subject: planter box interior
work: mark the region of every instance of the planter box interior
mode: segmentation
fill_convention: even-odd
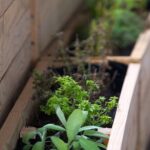
[[[147,30],[141,34],[137,42],[131,55],[127,57],[125,57],[125,61],[122,62],[129,65],[128,67],[125,79],[123,85],[116,114],[114,121],[110,138],[107,150],[139,150],[146,149],[150,145],[148,145],[150,137],[150,132],[149,128],[150,124],[150,119],[149,115],[150,111],[149,107],[150,101],[150,83],[150,71],[149,67],[150,61],[150,30]],[[32,97],[34,92],[32,83],[34,78],[30,77],[22,92],[18,98],[14,106],[10,112],[0,131],[0,150],[13,150],[16,146],[17,141],[19,137],[19,134],[22,128],[27,125],[34,116],[38,103],[38,102],[32,99]],[[43,17],[43,15],[48,11],[48,5],[49,1],[44,1],[46,2],[41,4],[43,9],[37,18],[36,17],[35,23],[39,23],[38,25],[33,27],[32,40],[36,43],[34,48],[40,52],[46,47],[51,38],[49,35],[55,34],[50,31],[47,32],[47,26],[50,26],[53,21],[49,20],[49,16]],[[56,40],[49,49],[37,64],[35,69],[42,71],[46,70],[49,65],[49,58],[48,53],[57,49],[58,43]],[[61,18],[61,22],[66,22],[70,16],[68,16],[68,12],[66,12],[67,8],[65,6],[57,15],[57,17],[53,17],[57,25]],[[67,43],[72,31],[76,27],[71,23],[71,30],[66,30],[64,35],[66,40],[65,43]],[[73,13],[73,10],[71,8],[77,8],[81,2],[80,0],[75,3],[75,7],[70,7],[73,4],[68,0],[67,6],[69,7],[69,12]],[[58,0],[53,0],[52,10],[58,8],[62,3]],[[65,12],[67,14],[66,18],[62,18],[62,16],[61,12]],[[40,5],[40,1],[37,1],[36,6],[39,7]],[[52,31],[57,31],[61,27],[57,27]],[[20,51],[21,55],[19,58],[22,58],[24,53]],[[47,22],[48,19],[49,24],[40,23],[43,22]],[[29,57],[28,63],[32,59]],[[28,67],[29,63],[24,67]],[[26,39],[29,45],[30,42]],[[25,66],[21,66],[20,68],[20,69]],[[43,43],[39,43],[40,40]],[[27,46],[26,50],[29,49]],[[18,60],[20,63],[20,59],[17,59]],[[24,55],[29,55],[29,53]],[[37,46],[37,42],[39,45]],[[38,22],[40,20],[41,22]],[[1,91],[1,85],[0,88]]]
[[[149,101],[150,93],[150,88],[148,82],[150,82],[150,74],[149,67],[150,59],[149,61],[150,53],[150,31],[148,30],[142,34],[138,40],[136,45],[130,57],[138,59],[139,63],[134,64],[131,62],[128,66],[128,70],[125,78],[123,87],[121,93],[117,111],[114,122],[110,138],[108,146],[108,150],[123,150],[130,149],[128,150],[139,149],[145,149],[147,145],[149,139],[150,133],[149,127],[150,123],[149,111],[149,107],[150,99]],[[27,124],[33,116],[34,113],[33,108],[36,108],[37,101],[32,100],[33,89],[32,88],[32,84],[33,78],[32,80],[32,76],[27,83],[23,91],[17,101],[15,105],[9,115],[0,131],[0,150],[14,149],[16,145],[19,135],[21,128]],[[47,68],[48,64],[48,58],[45,56],[37,65],[36,69],[43,71]]]

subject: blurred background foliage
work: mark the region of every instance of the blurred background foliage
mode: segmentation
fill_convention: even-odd
[[[132,49],[141,31],[144,30],[144,19],[143,15],[146,11],[148,0],[85,0],[85,4],[88,9],[90,13],[91,19],[89,25],[87,25],[78,29],[79,37],[79,39],[84,40],[82,39],[89,41],[83,43],[87,43],[91,41],[93,42],[93,48],[90,49],[91,53],[94,55],[104,54],[117,52],[117,53],[121,53],[119,51],[124,51],[130,49]],[[89,40],[89,39],[93,39],[94,40]]]

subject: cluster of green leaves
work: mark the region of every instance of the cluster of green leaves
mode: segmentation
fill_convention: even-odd
[[[115,0],[115,3],[116,7],[120,8],[129,9],[127,10],[139,9],[137,10],[141,9],[145,9],[147,1],[148,0]]]
[[[35,89],[35,93],[34,95],[35,99],[37,99],[42,102],[48,101],[46,100],[51,96],[53,92],[53,87],[54,89],[56,85],[57,86],[55,83],[55,78],[54,80],[53,76],[57,76],[57,74],[56,74],[52,71],[49,70],[49,71],[41,73],[36,71],[34,71],[33,76],[34,80],[33,81],[33,88]]]
[[[90,99],[91,95],[98,90],[100,90],[100,87],[92,80],[86,80],[86,82],[84,88],[79,85],[72,77],[68,76],[61,76],[63,77],[58,77],[56,78],[56,82],[59,86],[59,88],[55,90],[55,91],[51,97],[48,100],[46,104],[46,105],[41,106],[41,110],[47,114],[50,115],[55,113],[55,107],[59,105],[62,109],[66,116],[70,116],[68,115],[75,109],[79,109],[90,112],[89,113],[87,122],[90,124],[99,125],[106,125],[112,123],[112,119],[109,115],[109,114],[117,105],[117,97],[112,97],[108,100],[107,101],[105,97],[101,97],[101,96],[97,99],[93,99],[91,103]]]
[[[49,144],[49,149],[58,150],[90,150],[88,149],[96,150],[100,150],[101,148],[106,149],[106,146],[102,144],[104,139],[108,139],[108,136],[104,135],[96,130],[100,127],[94,126],[83,126],[85,123],[88,116],[88,112],[87,111],[83,111],[79,109],[74,110],[68,118],[67,122],[64,114],[60,108],[61,107],[57,107],[56,109],[56,113],[59,119],[62,124],[62,126],[57,125],[53,124],[48,124],[34,131],[27,133],[23,136],[22,140],[25,145],[23,149],[24,150],[44,150],[47,145],[48,142]],[[37,140],[33,143],[31,143],[31,141],[36,139],[37,135],[39,138],[39,140]],[[66,137],[64,140],[63,136],[66,135],[65,137]],[[52,133],[51,135],[49,134]]]
[[[130,11],[121,9],[119,9],[113,12],[113,22],[114,22],[112,26],[112,34],[111,36],[113,45],[120,50],[126,50],[128,47],[133,46],[140,33],[141,33],[144,27],[142,19],[139,17],[134,13]]]
[[[144,26],[143,21],[139,15],[137,15],[135,11],[132,10],[140,10],[144,8],[146,4],[146,0],[111,0],[113,1],[104,0],[100,1],[98,0],[92,1],[94,0],[87,0],[86,3],[93,16],[96,16],[91,20],[91,24],[89,30],[89,37],[91,37],[87,39],[93,38],[93,35],[95,35],[95,30],[93,30],[93,25],[96,30],[97,35],[96,39],[94,39],[96,47],[92,46],[94,48],[90,49],[95,55],[95,51],[99,53],[96,54],[100,55],[102,51],[105,55],[105,53],[109,54],[110,50],[110,49],[114,50],[125,50],[132,47],[134,44],[140,32],[143,30]],[[87,42],[92,43],[92,41],[87,40]],[[107,51],[104,53],[103,51]]]
[[[107,14],[109,9],[111,8],[114,2],[109,0],[85,0],[85,4],[86,4],[92,16],[92,18],[96,19],[100,19],[98,18],[101,17]]]

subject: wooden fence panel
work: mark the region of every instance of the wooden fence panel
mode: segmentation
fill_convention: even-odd
[[[0,0],[0,16],[2,16],[9,7],[13,2],[15,0]]]
[[[50,0],[52,1],[47,0],[41,1],[42,0],[37,0],[36,3],[36,10],[35,15],[39,16],[38,17],[38,24],[37,24],[39,40],[39,50],[41,51],[45,49],[45,48],[49,43],[58,31],[64,26],[67,21],[72,15],[80,4],[81,4],[82,0]]]
[[[6,13],[2,16],[3,20],[3,29],[1,37],[0,42],[2,45],[2,49],[0,49],[1,58],[0,79],[1,79],[7,70],[14,58],[20,50],[23,44],[27,37],[28,35],[29,37],[31,27],[30,23],[30,18],[29,9],[28,11],[24,4],[23,6],[23,1],[17,0],[15,0],[12,5],[13,6],[10,6]]]
[[[31,59],[31,53],[30,48],[29,37],[25,42],[20,52],[19,52],[14,60],[9,67],[9,69],[7,73],[5,75],[3,79],[0,83],[0,126],[4,120],[4,119],[8,113],[8,112],[12,106],[12,104],[13,104],[17,94],[21,90],[19,90],[22,85],[23,82],[28,70],[29,70]]]
[[[146,32],[147,36],[147,40],[148,46],[144,55],[141,62],[141,72],[140,76],[141,76],[139,84],[140,85],[139,92],[140,96],[139,94],[140,101],[139,106],[139,110],[138,110],[140,114],[139,115],[140,122],[139,123],[140,132],[139,133],[139,141],[140,143],[139,150],[146,149],[147,145],[150,140],[150,30]],[[148,148],[149,150],[150,148],[150,147]]]
[[[150,123],[150,68],[150,30],[147,31],[141,35],[137,43],[131,56],[138,59],[139,60],[139,64],[130,64],[121,94],[120,100],[115,119],[110,139],[108,146],[108,150],[145,150],[147,147],[147,145],[150,140],[150,129],[149,131]]]
[[[138,64],[130,64],[129,67],[125,80],[123,88],[121,94],[115,119],[112,130],[110,140],[108,146],[108,150],[135,150],[136,149],[138,125],[137,122],[138,118],[137,114],[138,106],[138,95],[137,95],[139,91],[138,90],[138,82],[140,70],[140,65]]]

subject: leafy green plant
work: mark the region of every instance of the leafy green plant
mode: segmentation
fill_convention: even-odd
[[[136,14],[131,12],[132,11],[122,10],[115,10],[113,16],[113,22],[114,22],[112,26],[112,41],[116,48],[122,49],[125,50],[129,47],[133,45],[138,37],[138,36],[143,29],[142,19],[137,15]]]
[[[33,74],[33,87],[35,90],[35,94],[34,92],[33,98],[37,99],[42,102],[48,101],[47,100],[53,93],[53,88],[55,88],[58,86],[55,83],[55,79],[53,77],[58,75],[51,70],[46,71],[48,72],[39,73],[41,72],[34,71]]]
[[[135,9],[144,9],[146,6],[146,2],[148,1],[144,0],[115,0],[115,4],[117,8],[122,8],[130,10]]]
[[[92,16],[92,18],[97,19],[100,17],[102,17],[106,15],[107,15],[107,14],[113,5],[114,2],[109,0],[85,0],[85,3],[89,9],[90,12]]]
[[[44,150],[47,145],[48,142],[49,144],[49,149],[66,150],[82,150],[80,149],[87,150],[91,149],[94,150],[99,150],[102,148],[106,149],[106,146],[102,144],[102,143],[104,139],[108,139],[108,136],[105,135],[97,131],[96,130],[100,127],[94,126],[86,126],[82,127],[85,123],[88,116],[88,112],[86,111],[82,111],[79,109],[74,110],[69,117],[67,121],[62,111],[59,106],[56,109],[56,113],[59,119],[63,126],[61,126],[53,124],[48,124],[43,127],[38,129],[35,131],[27,133],[23,136],[22,140],[25,145],[23,149],[26,150]],[[31,143],[31,141],[36,139],[37,135],[40,138],[33,143]],[[54,134],[50,135],[51,131]]]
[[[112,119],[109,115],[112,110],[117,106],[117,97],[112,97],[108,100],[107,101],[105,97],[98,97],[98,99],[90,99],[95,92],[99,90],[100,90],[100,88],[94,81],[90,80],[86,80],[85,86],[84,89],[71,77],[69,76],[65,76],[61,77],[57,77],[56,80],[56,81],[59,85],[59,87],[48,100],[46,104],[46,105],[41,106],[41,110],[45,113],[49,115],[54,114],[55,112],[55,107],[59,104],[66,116],[70,116],[68,115],[75,109],[80,109],[89,112],[87,121],[89,124],[100,125],[104,125],[112,123]]]
[[[109,54],[113,52],[110,50],[124,50],[132,48],[140,32],[143,30],[144,26],[143,21],[140,17],[140,13],[139,15],[135,14],[137,13],[146,6],[146,0],[111,0],[113,1],[104,0],[100,1],[98,0],[92,1],[94,0],[88,0],[85,2],[88,6],[90,11],[93,15],[94,16],[91,20],[91,25],[89,29],[90,35],[89,33],[89,38],[87,38],[87,43],[89,43],[89,45],[92,45],[92,48],[89,48],[89,50],[97,55],[105,54]],[[93,30],[93,26],[94,28],[94,33]]]

